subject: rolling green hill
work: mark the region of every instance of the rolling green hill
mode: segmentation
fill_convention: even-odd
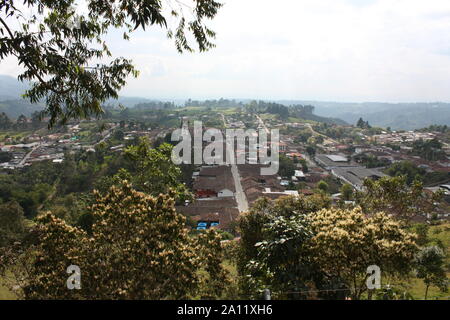
[[[29,118],[33,112],[42,110],[44,106],[37,104],[32,104],[27,101],[22,99],[23,100],[14,100],[0,101],[0,113],[5,112],[9,117],[14,119],[18,117],[23,114]]]
[[[330,117],[336,117],[342,119],[348,123],[355,124],[358,120],[361,117],[372,125],[386,128],[390,127],[395,130],[412,130],[427,127],[433,124],[440,125],[450,125],[450,103],[398,103],[394,104],[388,103],[346,103],[324,102],[310,102],[316,106],[315,110],[318,115]]]

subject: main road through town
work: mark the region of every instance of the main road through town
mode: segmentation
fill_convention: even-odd
[[[32,148],[32,150],[25,155],[23,159],[19,162],[18,167],[20,167],[24,165],[34,151],[38,149],[41,145],[41,144],[38,145]]]
[[[240,213],[248,211],[249,207],[246,195],[243,190],[241,182],[241,178],[239,174],[238,168],[235,162],[237,161],[232,161],[234,162],[231,166],[231,170],[235,186],[235,198],[237,203],[238,209]],[[229,145],[227,140],[227,142],[226,149],[228,153],[234,150],[234,142],[233,145]],[[225,128],[227,127],[227,123],[224,115],[222,114],[221,114],[224,124]],[[228,155],[227,153],[227,157],[228,159]]]
[[[308,165],[308,167],[312,168],[317,167],[316,163],[306,154],[302,154],[305,159]],[[261,126],[265,129],[266,133],[269,133],[269,130],[266,125],[262,119],[259,115],[255,114],[256,117]],[[309,123],[305,123],[306,126],[311,130],[313,134],[321,135],[321,134],[316,132]],[[325,136],[325,137],[329,139],[329,138]]]

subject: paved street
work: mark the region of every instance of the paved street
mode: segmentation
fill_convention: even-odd
[[[244,212],[248,211],[249,207],[247,199],[242,187],[241,182],[241,178],[239,174],[238,168],[236,164],[232,164],[231,167],[231,171],[232,173],[235,186],[235,196],[239,212]],[[231,151],[229,150],[234,150],[233,148],[234,146],[227,143],[226,147],[227,153]],[[227,127],[227,123],[224,115],[222,113],[222,117],[224,124],[224,126]]]
[[[24,165],[34,151],[40,147],[40,145],[37,146],[31,149],[31,151],[27,153],[23,159],[19,162],[18,167],[20,167]]]
[[[262,119],[258,116],[260,115],[255,115],[258,120],[260,123],[264,128],[267,134],[269,134],[270,131],[269,130]]]
[[[235,185],[236,192],[235,195],[236,201],[238,206],[238,210],[242,213],[248,211],[249,207],[247,199],[242,187],[240,179],[241,179],[238,169],[236,164],[235,164],[231,166],[231,169]]]

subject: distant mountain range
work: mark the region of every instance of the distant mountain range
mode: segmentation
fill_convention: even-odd
[[[318,122],[329,123],[327,124],[345,125],[349,125],[349,123],[345,121],[340,118],[336,117],[331,117],[324,115],[317,115],[317,112],[315,112],[315,113],[307,115],[304,115],[302,118],[306,120],[310,120]]]
[[[43,106],[39,104],[30,104],[27,100],[21,99],[11,100],[0,101],[0,113],[5,112],[9,118],[13,119],[17,118],[21,115],[26,115],[24,116],[30,117],[33,112],[37,111],[41,111],[43,108]]]
[[[20,99],[25,92],[25,90],[29,88],[29,83],[25,82],[23,83],[19,81],[13,77],[4,75],[0,75],[0,101],[9,100],[15,100]]]
[[[43,106],[39,104],[32,104],[26,100],[21,97],[30,86],[30,83],[26,82],[20,82],[15,78],[10,76],[0,75],[0,112],[4,112],[11,118],[16,118],[22,114],[26,115],[28,118],[33,112],[38,111],[43,109]]]
[[[450,103],[443,103],[439,102],[433,103],[386,103],[378,102],[356,103],[309,101],[277,101],[286,105],[295,104],[309,104],[315,106],[315,115],[337,118],[341,119],[351,124],[355,124],[361,117],[371,125],[385,128],[390,127],[395,130],[412,130],[427,127],[433,124],[442,125],[450,125]]]
[[[299,104],[315,106],[314,116],[317,116],[317,121],[321,121],[324,117],[332,118],[339,123],[338,118],[350,124],[355,124],[360,117],[369,122],[372,126],[389,127],[395,130],[410,130],[427,127],[433,124],[443,125],[445,124],[450,125],[450,103],[384,103],[380,102],[360,103],[327,102],[319,101],[295,100],[279,100],[274,102],[289,105]],[[34,111],[42,110],[43,106],[36,104],[31,104],[20,97],[30,85],[26,83],[19,82],[16,78],[4,75],[0,75],[0,112],[5,112],[10,118],[17,118],[21,113],[29,117]],[[140,103],[155,101],[155,99],[150,99],[139,97],[119,97],[119,100],[110,100],[105,103],[116,105],[121,104],[128,108],[132,108]],[[177,103],[182,102],[178,100]]]
[[[108,105],[108,104],[116,106],[121,105],[128,108],[134,108],[137,104],[151,102],[156,101],[158,101],[154,99],[150,99],[139,97],[131,97],[119,96],[119,98],[117,99],[111,99],[107,100],[105,104]]]

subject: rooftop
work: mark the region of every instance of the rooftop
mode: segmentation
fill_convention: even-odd
[[[346,162],[349,160],[346,157],[338,155],[326,155],[327,158],[334,162]]]
[[[376,180],[387,175],[378,170],[374,169],[368,169],[364,167],[352,167],[350,168],[336,168],[332,170],[332,173],[339,178],[350,184],[357,189],[360,190],[362,189],[363,183],[366,178],[374,179]]]

